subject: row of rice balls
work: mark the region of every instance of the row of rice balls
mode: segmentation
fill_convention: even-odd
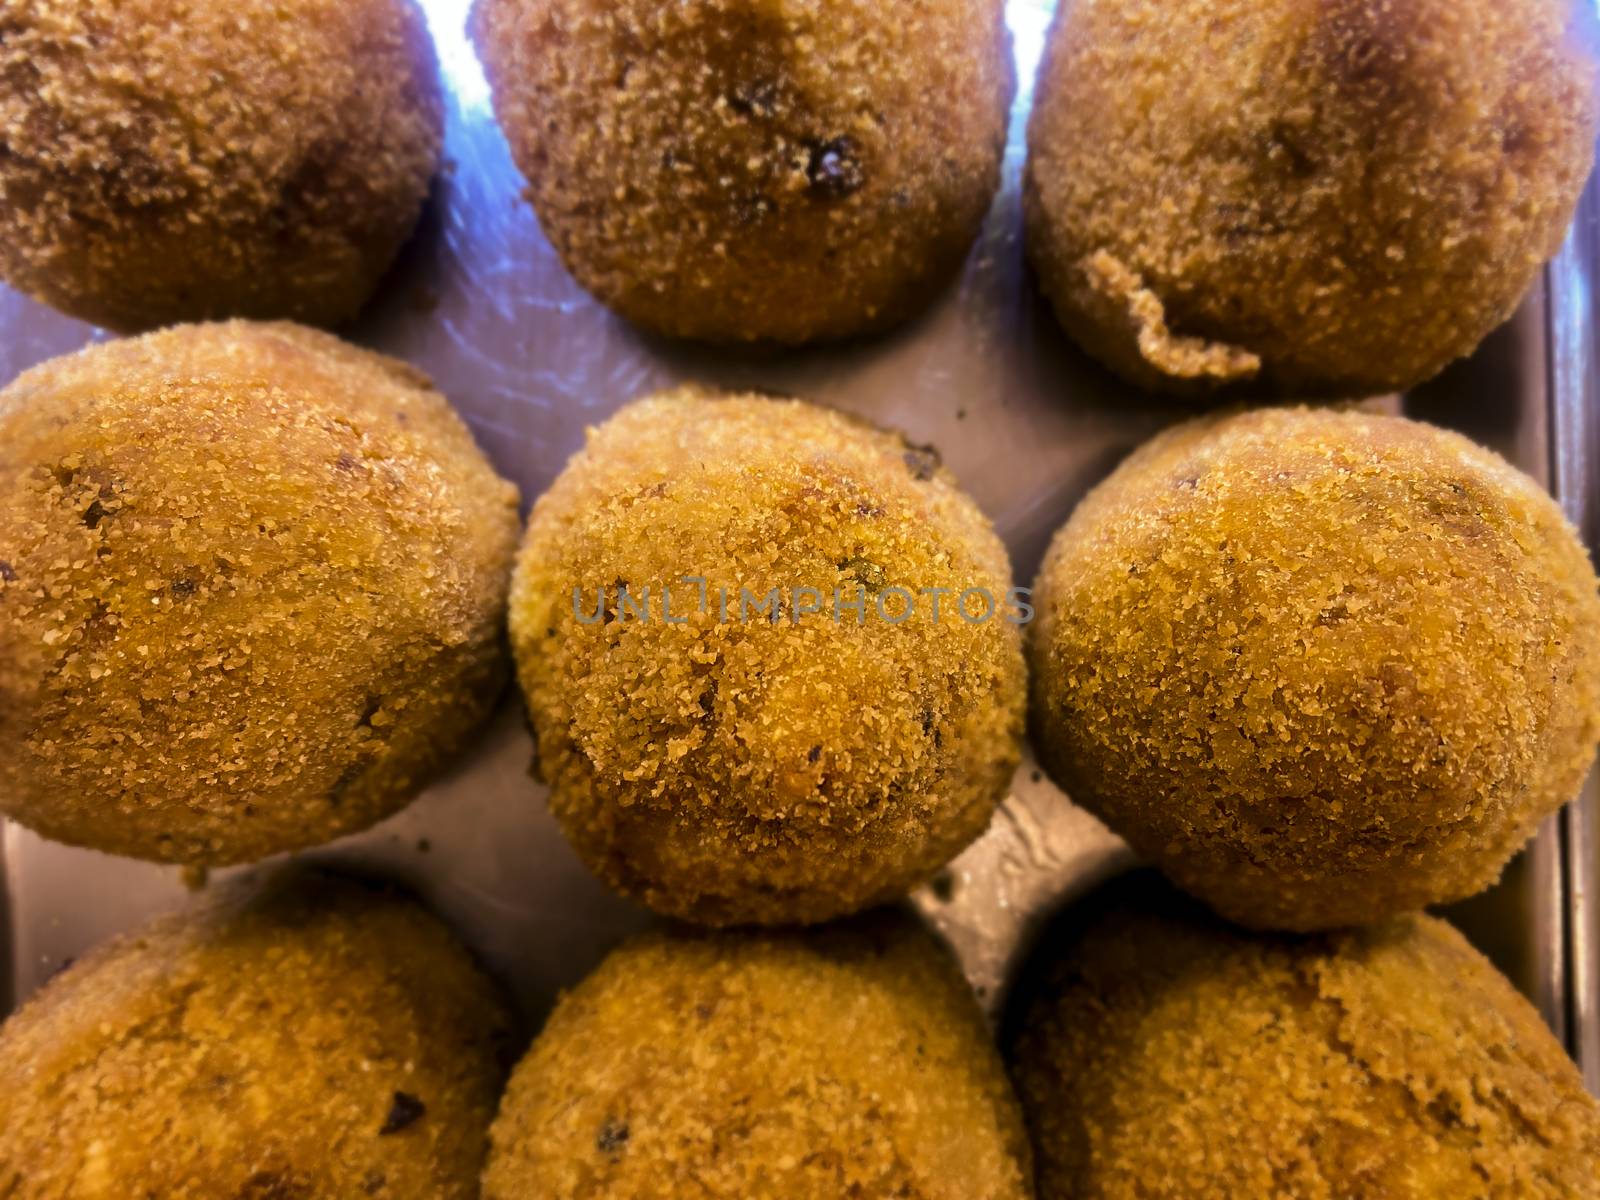
[[[26,372],[0,396],[0,803],[10,816],[63,841],[161,861],[208,865],[250,861],[361,829],[400,808],[464,743],[500,693],[509,580],[512,642],[554,812],[582,858],[613,886],[667,915],[711,925],[816,923],[895,899],[928,878],[984,829],[1018,762],[1027,696],[1020,627],[967,594],[1010,595],[1005,549],[929,447],[802,402],[678,390],[631,405],[599,429],[535,508],[514,577],[517,505],[441,395],[404,365],[295,325],[197,325],[93,347]],[[1487,887],[1540,819],[1576,791],[1600,733],[1600,584],[1576,535],[1538,485],[1466,439],[1418,423],[1353,411],[1280,409],[1198,420],[1157,437],[1092,493],[1057,537],[1034,596],[1032,717],[1041,759],[1070,794],[1225,917],[1266,930],[1311,931],[1382,921],[1372,932],[1303,939],[1246,935],[1189,912],[1136,917],[1131,933],[1075,943],[1024,1032],[1019,1063],[1046,1196],[1152,1187],[1148,1136],[1200,1093],[1229,1137],[1166,1138],[1171,1196],[1268,1168],[1294,1180],[1383,1177],[1396,1189],[1484,1172],[1558,1195],[1597,1118],[1560,1050],[1527,1006],[1443,925],[1403,913]],[[828,1122],[861,1120],[838,1156],[791,1152],[789,1110],[753,1095],[734,1125],[784,1146],[776,1166],[705,1133],[692,1098],[663,1119],[683,1140],[628,1161],[611,1114],[574,1115],[582,1156],[536,1149],[558,1110],[507,1116],[507,1171],[573,1172],[566,1194],[651,1195],[668,1163],[745,1196],[776,1171],[924,1171],[894,1135],[866,1136],[887,1110],[931,1114],[937,1153],[993,1174],[932,1195],[1004,1195],[1018,1158],[985,1075],[963,1076],[992,1125],[943,1117],[948,1080],[917,1072],[898,1096],[855,1090],[827,1067]],[[807,962],[826,934],[715,938],[658,955],[736,974],[779,942]],[[560,1053],[559,1019],[544,1045],[574,1089],[650,1094],[657,1076],[628,1055],[594,1075]],[[33,1043],[13,1061],[24,1088],[2,1131],[58,1089]],[[686,1029],[698,1003],[649,1037],[705,1061]],[[1419,1071],[1439,1082],[1429,1101],[1407,1110],[1391,1089]],[[1120,1035],[1146,1005],[1170,1036]],[[1230,1048],[1253,1013],[1254,1076]],[[631,970],[599,975],[626,1016]],[[396,1084],[395,1122],[427,1099]],[[44,1018],[84,965],[27,1011]],[[1226,1148],[1248,1132],[1272,1153],[1240,1156]],[[1357,1134],[1381,1121],[1393,1159]],[[802,1074],[811,1049],[776,1035]]]
[[[1600,1111],[1531,1007],[1447,924],[1417,916],[1363,932],[1294,940],[1251,937],[1201,914],[1150,882],[1133,878],[1076,911],[1040,957],[1042,977],[1021,994],[1006,1042],[1013,1086],[967,984],[946,952],[910,918],[887,912],[806,932],[655,932],[626,943],[562,1001],[507,1083],[518,1028],[502,994],[440,924],[409,899],[369,882],[292,872],[225,888],[192,913],[164,918],[70,966],[0,1028],[0,1188],[15,1200],[404,1198],[408,1200],[676,1200],[686,1196],[738,1200],[996,1200],[1242,1196],[1595,1197]]]
[[[1064,324],[1085,349],[1137,384],[1182,390],[1241,385],[1356,396],[1414,385],[1469,351],[1508,314],[1561,240],[1591,163],[1595,134],[1593,15],[1582,0],[1180,0],[1083,0],[1061,6],[1038,84],[1026,184],[1029,252]],[[715,341],[803,342],[879,330],[916,314],[965,260],[997,189],[1015,80],[1002,0],[838,0],[753,6],[745,0],[478,0],[473,26],[500,118],[546,234],[578,281],[625,316],[654,331]],[[442,105],[432,45],[412,0],[238,0],[226,6],[174,6],[171,0],[12,0],[0,13],[0,277],[70,313],[126,331],[227,316],[337,323],[358,311],[412,228],[440,156]]]

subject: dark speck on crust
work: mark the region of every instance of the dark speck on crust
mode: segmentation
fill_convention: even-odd
[[[379,1131],[380,1136],[389,1136],[397,1134],[413,1125],[425,1115],[426,1107],[420,1099],[405,1092],[396,1091],[393,1095],[392,1105]]]
[[[631,1136],[628,1124],[611,1118],[603,1124],[596,1137],[596,1148],[602,1153],[613,1158],[619,1157]]]
[[[0,581],[9,582],[15,582],[18,577],[11,563],[0,559]]]
[[[857,192],[865,184],[865,171],[858,157],[858,149],[853,139],[847,136],[812,145],[807,172],[811,193],[820,198],[832,200],[843,199]]]

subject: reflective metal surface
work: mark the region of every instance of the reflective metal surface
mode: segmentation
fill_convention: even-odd
[[[592,425],[638,394],[680,379],[777,389],[835,404],[935,444],[1008,541],[1018,581],[1030,581],[1049,537],[1085,491],[1150,434],[1190,410],[1128,392],[1068,345],[1026,275],[1021,254],[1018,186],[1030,89],[1054,0],[1010,0],[1021,84],[1002,193],[960,282],[916,325],[880,341],[770,356],[716,354],[643,337],[598,307],[563,271],[519,192],[522,186],[489,110],[487,87],[462,33],[466,0],[432,0],[427,5],[450,85],[448,164],[418,235],[372,308],[349,335],[424,368],[462,411],[497,464],[531,498],[544,489]],[[533,1019],[646,916],[594,883],[564,845],[528,772],[532,752],[515,703],[509,701],[475,750],[413,807],[377,829],[308,856],[354,863],[406,879],[448,916],[509,985]],[[1467,431],[1547,482],[1558,482],[1570,511],[1595,533],[1594,313],[1587,307],[1597,245],[1592,222],[1518,316],[1476,355],[1404,402],[1410,413]],[[990,832],[915,901],[951,939],[977,987],[996,999],[1034,922],[1130,861],[1124,846],[1027,764]],[[1595,1068],[1595,949],[1592,910],[1568,909],[1565,879],[1592,897],[1595,808],[1553,825],[1500,887],[1452,914],[1562,1029],[1571,1025]],[[4,829],[1,980],[20,1000],[84,947],[187,899],[179,872],[49,844],[18,827]],[[0,288],[0,378],[100,336]]]

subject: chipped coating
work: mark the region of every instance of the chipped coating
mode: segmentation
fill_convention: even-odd
[[[494,89],[496,109],[546,234],[580,284],[632,321],[658,332],[719,342],[803,342],[886,328],[922,310],[962,263],[995,194],[1015,79],[1000,0],[711,0],[666,4],[653,0],[477,0],[472,26]]]
[[[972,994],[947,953],[911,922],[882,917],[808,934],[655,934],[628,942],[561,1003],[513,1078],[494,1125],[483,1200],[515,1200],[534,1195],[574,1200],[886,1200],[1026,1200],[1032,1195],[1027,1143],[1017,1105]]]
[[[100,346],[35,367],[0,393],[0,806],[6,814],[57,840],[148,859],[207,866],[251,860],[357,831],[398,810],[489,712],[508,667],[500,624],[518,530],[516,489],[496,476],[447,402],[410,367],[289,323],[196,325]]]
[[[501,995],[441,924],[412,902],[355,883],[291,875],[260,889],[230,889],[197,912],[167,918],[102,947],[60,975],[0,1028],[0,1194],[12,1200],[219,1200],[327,1200],[362,1197],[396,1200],[476,1200],[490,1123],[505,1074],[512,1018]]]
[[[832,620],[834,588],[856,597],[870,588],[985,587],[1002,603],[1011,579],[1005,551],[989,524],[931,452],[843,415],[807,404],[683,388],[633,404],[598,429],[533,511],[513,587],[510,631],[554,813],[587,864],[613,886],[667,914],[707,923],[819,921],[902,895],[936,871],[985,829],[1019,759],[1026,686],[1018,630],[1000,618],[969,625],[945,602],[935,623],[929,602],[900,625],[868,617]],[[750,607],[739,621],[739,588],[760,600],[773,588],[813,587],[825,596],[825,614],[773,624]],[[601,585],[614,618],[618,582],[652,589],[654,620],[580,621],[574,609],[593,614]],[[673,626],[661,619],[660,588],[686,576],[708,579],[704,611],[693,584],[673,589]],[[722,622],[717,589],[729,588],[729,620]]]
[[[420,9],[407,0],[0,0],[0,277],[68,314],[125,331],[220,317],[287,318],[332,325],[355,315],[416,224],[443,142],[437,63]]]
[[[1025,191],[1029,253],[1066,328],[1084,348],[1136,384],[1166,390],[1201,390],[1253,380],[1290,392],[1361,395],[1407,388],[1468,353],[1507,316],[1559,244],[1590,166],[1596,133],[1593,53],[1572,28],[1585,4],[1565,0],[1076,0],[1062,9],[1051,36],[1030,129]]]
[[[1400,418],[1297,408],[1186,423],[1147,444],[1085,500],[1054,541],[1038,582],[1039,620],[1030,631],[1036,746],[1056,781],[1187,889],[1243,925],[1305,930],[1353,924],[1471,895],[1490,885],[1542,818],[1575,795],[1600,735],[1600,584],[1577,536],[1542,489],[1500,458],[1457,435]]]
[[[1599,1197],[1600,1109],[1532,1006],[1448,924],[1419,914],[1365,931],[1301,939],[1252,937],[1217,923],[1173,898],[1145,896],[1091,919],[1058,953],[1054,979],[1034,1000],[1011,1060],[1038,1161],[1039,1200],[1213,1200],[1228,1197],[1547,1200]]]

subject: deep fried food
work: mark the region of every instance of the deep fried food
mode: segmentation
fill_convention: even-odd
[[[1024,1200],[1030,1196],[1028,1152],[1016,1103],[971,992],[949,959],[925,932],[879,921],[806,934],[655,935],[627,944],[561,1003],[513,1079],[493,1128],[484,1200],[556,1195],[566,1200],[665,1200],[692,1195],[710,1200],[891,1200]]]
[[[1359,923],[1474,894],[1489,885],[1542,819],[1576,794],[1600,736],[1600,585],[1582,544],[1547,493],[1499,457],[1454,434],[1396,417],[1301,409],[1258,412],[1182,425],[1150,442],[1089,496],[1056,538],[1038,581],[1039,622],[1030,630],[1036,745],[1056,781],[1185,888],[1244,925],[1307,930]]]
[[[6,281],[69,314],[124,331],[219,317],[287,318],[332,325],[356,314],[416,223],[441,150],[442,110],[436,63],[422,14],[412,0],[48,0],[0,0],[0,274]]]
[[[1050,41],[1032,120],[1026,190],[1030,256],[1066,327],[1085,349],[1137,384],[1167,389],[1203,389],[1252,380],[1297,393],[1373,394],[1410,387],[1467,353],[1508,316],[1560,241],[1591,165],[1595,136],[1594,60],[1576,28],[1587,6],[1574,0],[1078,0],[1063,5]]]
[[[444,398],[407,366],[296,325],[236,323],[192,326],[94,347],[28,371],[0,394],[0,764],[0,811],[61,841],[154,860],[210,865],[252,860],[359,830],[396,811],[464,742],[495,701],[507,672],[501,622],[518,529],[515,488],[498,478]]]
[[[663,333],[722,342],[769,341],[796,343],[884,328],[921,310],[958,268],[973,242],[996,189],[1015,77],[1001,0],[809,0],[805,3],[730,0],[664,5],[655,0],[477,0],[475,37],[494,87],[496,108],[546,234],[578,282],[630,320]]]
[[[229,891],[198,912],[169,918],[100,948],[56,978],[0,1029],[0,1194],[19,1200],[188,1200],[370,1197],[391,1200],[476,1200],[491,1119],[505,1073],[511,1018],[502,996],[441,925],[411,902],[355,883],[290,875],[259,890]]]
[[[586,863],[612,885],[665,913],[711,924],[824,920],[902,895],[934,873],[986,827],[1019,759],[1025,692],[1019,634],[1006,607],[1010,565],[992,528],[931,451],[837,413],[801,403],[682,389],[636,403],[599,428],[534,510],[513,586],[511,635],[554,812]]]
[[[1025,1007],[1011,1059],[1038,1161],[1039,1200],[1215,1200],[1219,1197],[1339,1198],[1549,1200],[1600,1196],[1593,1165],[1600,1150],[1600,1109],[1533,1007],[1451,927],[1433,917],[1411,916],[1361,932],[1306,938],[1250,936],[1213,921],[1148,879],[1115,886],[1052,945],[1037,973],[1049,978]]]

